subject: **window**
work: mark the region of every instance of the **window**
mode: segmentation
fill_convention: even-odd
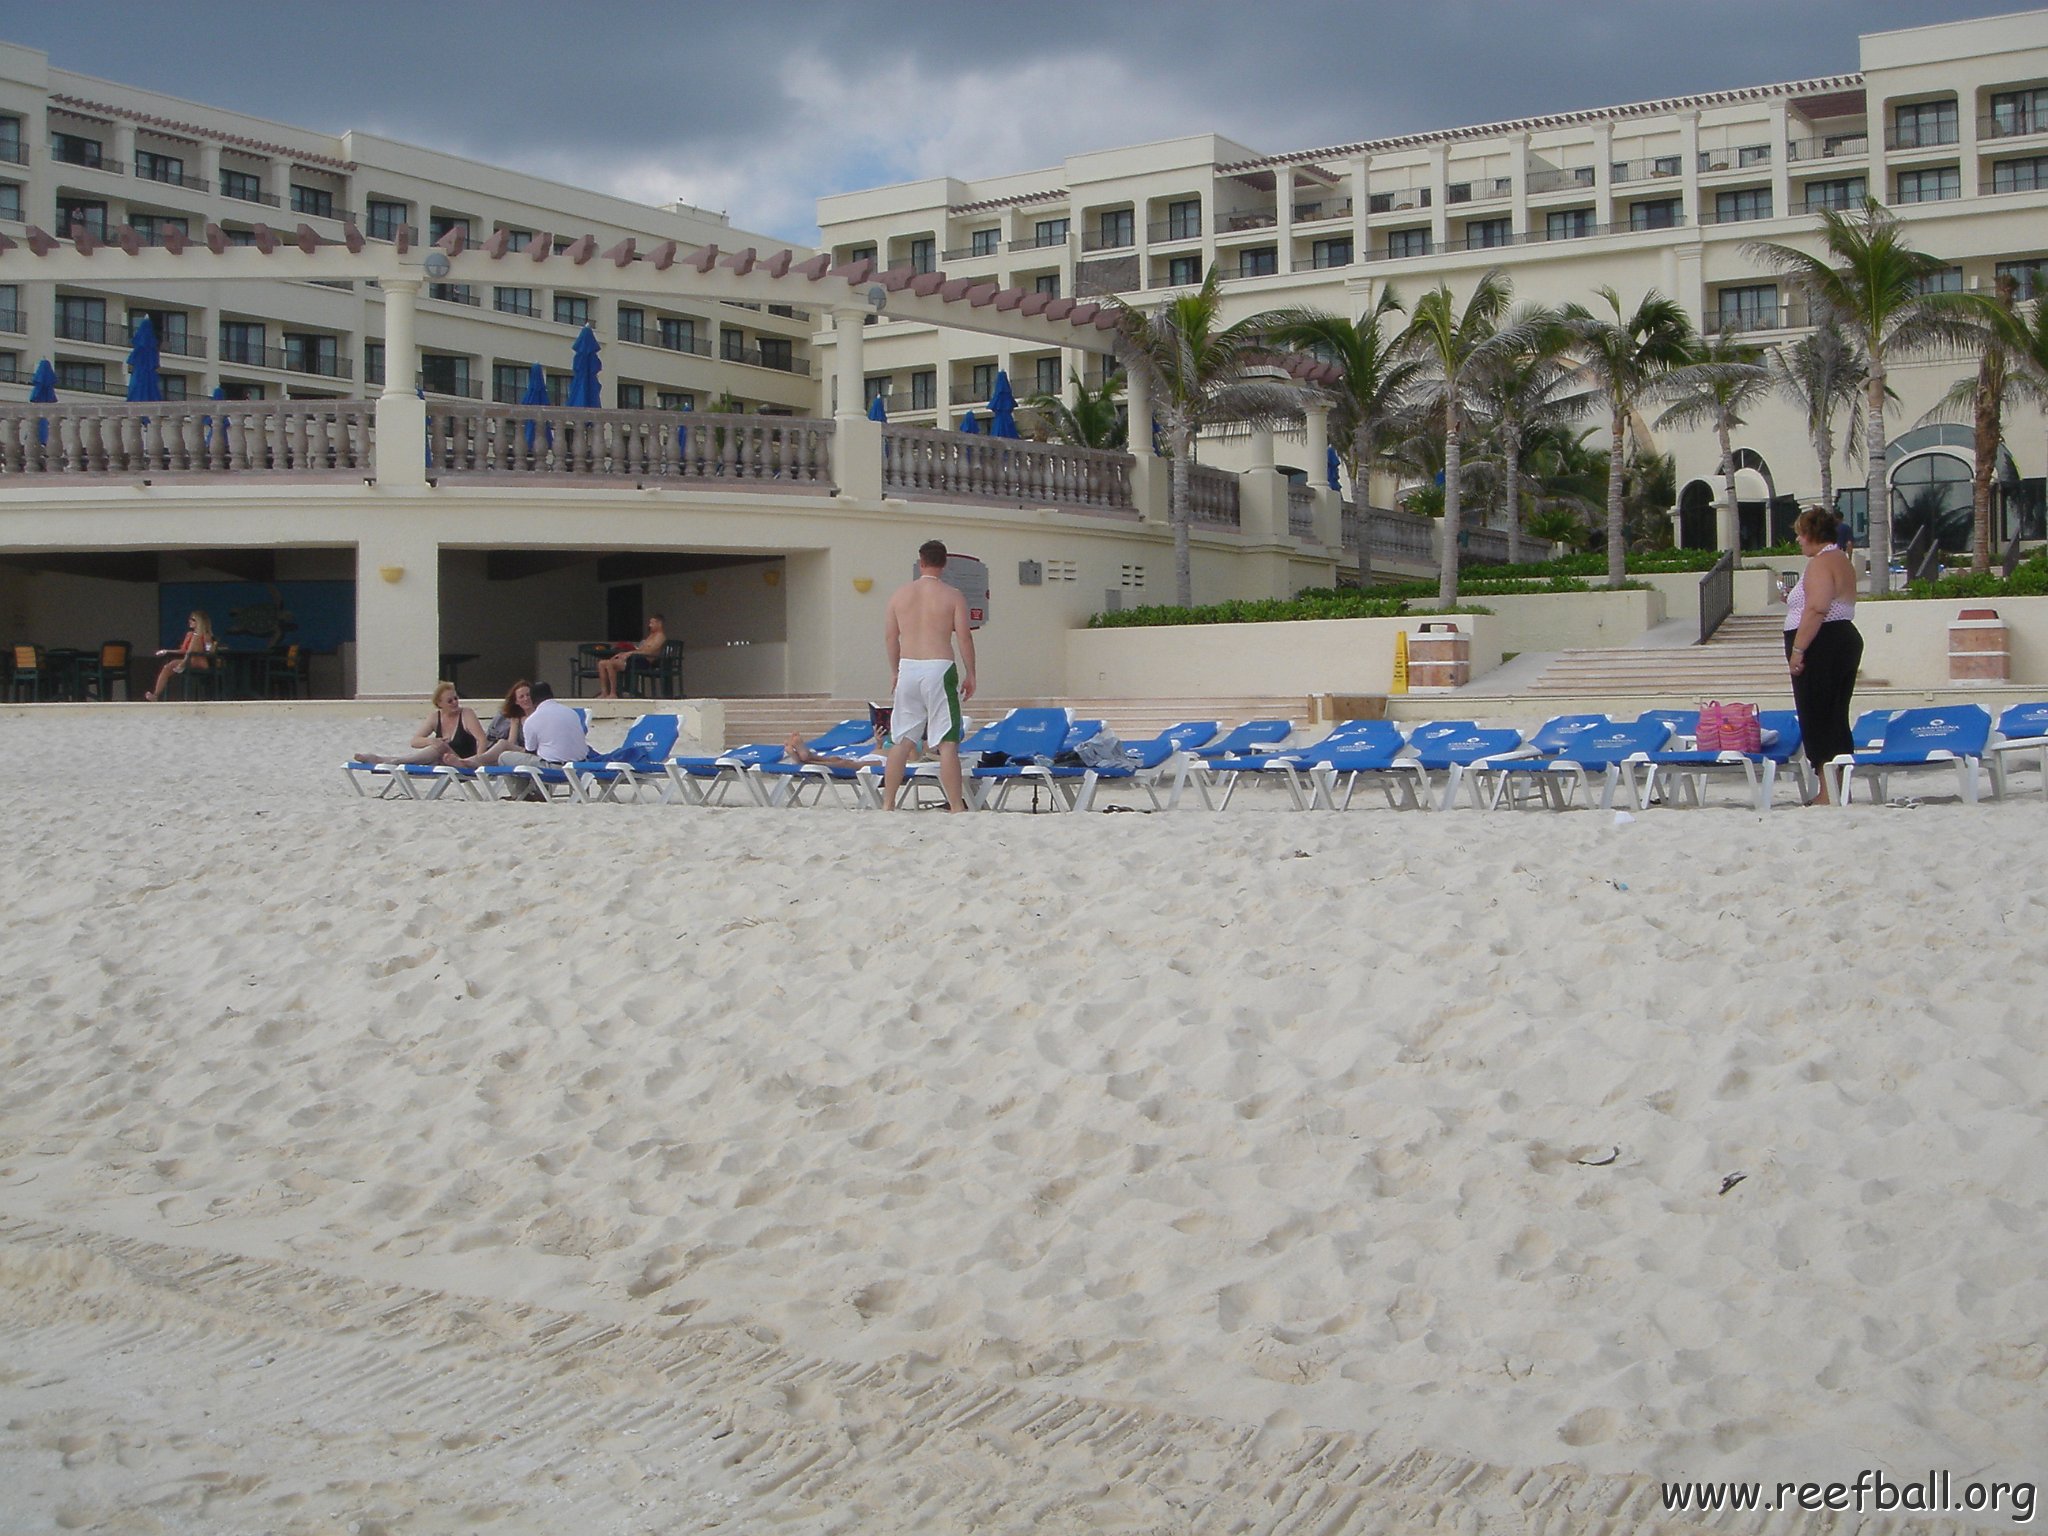
[[[385,344],[380,341],[364,341],[363,346],[364,383],[381,385],[385,378]]]
[[[1954,100],[1896,107],[1894,116],[1893,148],[1904,148],[1950,144],[1958,141],[1958,107]]]
[[[59,233],[68,236],[74,224],[83,224],[98,239],[104,240],[108,237],[107,204],[103,201],[59,197],[56,202]]]
[[[1963,292],[1963,269],[1959,266],[1952,266],[1925,275],[1914,280],[1914,291],[1922,294]]]
[[[427,289],[427,297],[434,300],[472,306],[477,305],[479,301],[474,291],[468,285],[446,284],[430,284]]]
[[[1099,217],[1100,247],[1106,249],[1132,246],[1135,242],[1134,233],[1134,212],[1130,209],[1103,211]]]
[[[286,368],[299,372],[334,376],[338,374],[338,338],[328,335],[287,333],[282,337]]]
[[[189,355],[189,317],[185,312],[172,310],[131,308],[128,313],[129,333],[131,338],[135,327],[146,316],[151,322],[163,352],[176,355]]]
[[[1168,239],[1198,238],[1201,233],[1201,205],[1199,199],[1172,202],[1168,205]]]
[[[1994,162],[1992,188],[1993,193],[2004,193],[2048,189],[2048,156],[2016,160],[2005,160]]]
[[[2007,136],[2048,131],[2048,88],[2035,88],[2013,92],[1995,93],[1991,99],[1992,136]]]
[[[1060,358],[1039,358],[1035,362],[1035,394],[1058,396],[1061,390],[1061,369]]]
[[[998,227],[973,231],[970,236],[970,253],[975,256],[996,255],[1000,248],[1001,231]]]
[[[146,245],[160,245],[167,233],[174,230],[181,234],[189,235],[189,220],[182,216],[167,216],[147,214],[131,214],[129,221]]]
[[[793,343],[790,339],[763,336],[759,340],[759,361],[762,366],[789,372],[794,372]]]
[[[1775,328],[1778,323],[1779,307],[1777,286],[1773,284],[1723,288],[1718,295],[1718,315],[1721,331]]]
[[[120,340],[107,334],[104,299],[59,295],[55,304],[56,336],[68,340],[99,343]]]
[[[499,287],[494,289],[493,309],[498,312],[537,318],[538,312],[535,302],[535,293],[533,289]]]
[[[928,237],[910,241],[908,247],[908,257],[910,266],[913,272],[921,274],[932,273],[935,269],[935,241]]]
[[[518,404],[524,392],[529,370],[517,363],[493,363],[492,376],[492,400],[501,404]]]
[[[2013,261],[1999,262],[1994,267],[1994,279],[2011,279],[2015,287],[2016,297],[2021,300],[2030,300],[2048,291],[2048,255]]]
[[[936,371],[924,370],[911,374],[911,410],[928,410],[936,408]]]
[[[262,401],[267,397],[266,386],[259,384],[224,380],[221,386],[222,398],[232,401]]]
[[[642,309],[622,305],[618,310],[618,339],[625,342],[642,343],[646,340],[645,313]]]
[[[1586,237],[1595,232],[1593,209],[1570,209],[1551,212],[1546,215],[1545,239],[1553,241]]]
[[[1715,218],[1717,223],[1741,222],[1767,218],[1773,216],[1773,201],[1771,188],[1747,188],[1716,193]]]
[[[1805,191],[1805,211],[1812,212],[1822,209],[1851,210],[1861,207],[1867,196],[1867,181],[1862,177],[1808,182]]]
[[[407,223],[409,205],[405,203],[371,199],[366,204],[367,227],[366,233],[371,238],[383,240],[395,240],[398,230]]]
[[[20,185],[11,183],[0,183],[0,218],[15,222],[23,222],[22,209],[22,189]]]
[[[1240,253],[1239,277],[1253,277],[1277,274],[1277,247],[1248,248]]]
[[[1061,279],[1058,273],[1040,275],[1034,279],[1034,292],[1056,298],[1060,296]]]
[[[24,320],[20,309],[19,288],[14,285],[0,286],[0,331],[20,332],[24,330]]]
[[[259,366],[265,363],[266,327],[260,323],[221,321],[220,326],[220,361]]]
[[[56,366],[59,389],[101,393],[107,392],[105,365],[101,363],[59,359]]]
[[[532,231],[507,229],[503,232],[507,235],[506,249],[510,252],[522,252],[528,248],[533,238]]]
[[[138,178],[175,185],[184,182],[184,162],[181,158],[147,150],[137,150],[134,172]]]
[[[429,222],[428,243],[437,243],[452,231],[460,229],[466,244],[471,234],[471,221],[465,217],[441,215],[431,215]]]
[[[620,381],[617,386],[617,408],[638,410],[645,408],[645,387],[641,383]]]
[[[1767,145],[1740,147],[1737,152],[1737,166],[1742,167],[1768,163],[1771,158],[1771,148]]]
[[[696,409],[696,397],[693,393],[669,391],[662,391],[657,394],[658,407],[664,411],[691,412]]]
[[[432,354],[421,354],[421,386],[427,393],[465,397],[470,396],[470,361],[467,357]]]
[[[1169,259],[1167,281],[1170,286],[1195,286],[1200,284],[1200,258],[1196,256],[1177,256]]]
[[[745,344],[743,332],[737,329],[722,327],[720,331],[720,356],[723,360],[745,362]]]
[[[870,410],[879,399],[885,407],[893,389],[893,374],[892,375],[869,376],[864,379],[863,399]]]
[[[53,132],[50,138],[50,152],[53,159],[66,163],[90,167],[102,166],[102,146],[100,140],[76,134]]]
[[[697,350],[695,319],[684,317],[661,317],[659,321],[660,344],[665,348],[676,351],[693,352]]]
[[[249,247],[255,244],[254,230],[231,227],[223,227],[223,233],[226,243],[231,246],[242,247]]]
[[[1651,175],[1659,177],[1680,175],[1682,157],[1675,155],[1653,157],[1651,164]]]
[[[164,399],[168,401],[184,400],[190,397],[189,380],[184,374],[164,373],[159,376]]]
[[[1638,201],[1630,205],[1629,228],[1634,231],[1676,228],[1682,223],[1682,204],[1680,199],[1673,198],[1650,201]]]
[[[584,296],[558,293],[553,297],[553,319],[557,324],[580,326],[588,323],[590,318],[590,299]]]
[[[876,255],[876,248],[871,245],[850,248],[846,257],[847,262],[856,262],[864,260],[873,261]]]
[[[1040,247],[1065,244],[1069,238],[1070,222],[1067,218],[1036,221],[1034,236],[1036,245]]]
[[[22,119],[14,116],[0,116],[0,160],[15,164],[26,164],[21,137]]]
[[[234,199],[260,203],[263,199],[260,175],[239,171],[224,169],[220,173],[220,191],[223,196]]]
[[[993,363],[980,363],[973,365],[971,375],[972,392],[974,400],[987,400],[992,394],[997,366]]]
[[[1346,267],[1352,264],[1353,244],[1349,237],[1318,240],[1312,242],[1312,266],[1317,269]]]
[[[315,217],[334,218],[335,214],[334,196],[331,190],[297,185],[292,185],[290,189],[290,205],[293,212]]]
[[[1956,166],[1898,172],[1896,203],[1903,204],[1952,199],[1960,196],[1960,169]]]
[[[1512,242],[1512,220],[1506,216],[1488,219],[1472,220],[1465,225],[1467,249],[1504,247]]]
[[[1388,256],[1396,259],[1430,254],[1430,233],[1426,228],[1391,231],[1388,237]]]

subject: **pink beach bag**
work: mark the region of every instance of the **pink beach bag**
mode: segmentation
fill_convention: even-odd
[[[1702,751],[1729,751],[1753,754],[1760,752],[1762,747],[1759,711],[1754,704],[1711,701],[1700,708],[1695,747]]]

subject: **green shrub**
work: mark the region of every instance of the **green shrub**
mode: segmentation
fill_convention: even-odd
[[[1467,579],[1544,578],[1553,576],[1604,577],[1608,569],[1605,553],[1588,552],[1537,563],[1466,566],[1460,584],[1462,589]],[[1633,574],[1693,572],[1705,573],[1718,561],[1720,551],[1706,550],[1671,549],[1667,550],[1630,552],[1626,558],[1626,571]]]
[[[1934,582],[1913,582],[1902,592],[1885,594],[1880,600],[1972,599],[2048,595],[2048,548],[2037,551],[2017,567],[2010,579],[1997,572],[1961,572],[1944,576]]]

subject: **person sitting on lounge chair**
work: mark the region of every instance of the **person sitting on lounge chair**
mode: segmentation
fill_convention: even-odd
[[[535,682],[530,689],[533,707],[520,724],[520,745],[503,744],[472,756],[450,753],[439,759],[450,766],[471,767],[493,762],[507,765],[555,767],[587,757],[588,743],[583,721],[577,710],[555,699],[551,685]]]
[[[646,637],[636,646],[622,651],[616,656],[601,658],[597,663],[599,687],[597,697],[601,699],[619,699],[619,681],[636,659],[650,662],[660,657],[667,643],[664,616],[657,613],[648,617]]]
[[[444,754],[442,761],[445,765],[470,768],[498,763],[508,753],[523,751],[523,722],[534,706],[533,685],[523,678],[509,690],[501,704],[501,710],[486,730],[483,745],[473,756],[463,757],[451,751]]]
[[[409,752],[390,755],[356,753],[353,760],[374,765],[438,764],[447,761],[450,755],[461,757],[476,753],[485,732],[473,710],[462,702],[453,683],[442,681],[437,684],[433,694],[433,712],[411,740]]]

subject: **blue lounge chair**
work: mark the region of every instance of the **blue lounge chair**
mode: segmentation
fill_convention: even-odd
[[[441,798],[451,786],[459,781],[463,771],[438,765],[406,764],[374,764],[351,760],[343,764],[346,780],[360,797],[415,800],[433,800]],[[375,794],[366,786],[376,784]]]
[[[811,750],[837,759],[868,759],[859,766],[805,762],[783,755],[755,764],[748,770],[762,804],[787,808],[801,806],[806,788],[813,789],[813,804],[822,804],[827,787],[842,805],[849,791],[856,809],[878,804],[884,755],[868,721],[850,718],[804,744]]]
[[[1443,812],[1455,806],[1459,789],[1470,781],[1474,808],[1481,807],[1477,778],[1466,778],[1472,769],[1529,753],[1521,733],[1511,728],[1482,728],[1472,721],[1436,721],[1414,727],[1408,738],[1410,756],[1403,760],[1414,764],[1414,779],[1390,779],[1384,782],[1390,804],[1400,808],[1432,807]],[[1441,792],[1434,791],[1434,775],[1443,775]],[[1406,792],[1397,800],[1396,791]]]
[[[1638,804],[1647,805],[1658,799],[1659,786],[1667,787],[1666,803],[1700,805],[1704,803],[1704,785],[1710,777],[1743,777],[1755,810],[1769,812],[1778,770],[1790,764],[1803,796],[1812,793],[1796,711],[1768,710],[1758,714],[1763,746],[1758,753],[1701,750],[1688,745],[1668,747],[1648,754],[1642,761],[1624,764],[1625,772],[1642,774],[1640,782],[1631,786]]]
[[[1282,745],[1270,750],[1214,758],[1202,753],[1190,761],[1185,777],[1196,789],[1206,809],[1226,810],[1239,784],[1251,778],[1283,783],[1296,810],[1311,809],[1320,791],[1311,770],[1318,764],[1332,761],[1339,750],[1365,742],[1391,746],[1386,754],[1389,759],[1403,746],[1397,729],[1385,721],[1353,720],[1340,723],[1318,741],[1300,746]],[[1220,797],[1211,792],[1220,787]]]
[[[1886,724],[1882,744],[1874,751],[1861,750],[1839,756],[1823,767],[1830,787],[1830,798],[1838,805],[1847,806],[1858,772],[1874,784],[1875,796],[1881,800],[1888,796],[1890,779],[1899,774],[1933,768],[1955,768],[1963,801],[1977,803],[1982,764],[1994,724],[1988,711],[1976,704],[1911,708],[1895,713]]]
[[[1611,809],[1617,784],[1626,784],[1631,802],[1636,803],[1633,781],[1623,769],[1628,760],[1662,749],[1672,736],[1668,726],[1657,720],[1617,723],[1601,717],[1573,717],[1601,722],[1588,726],[1576,725],[1551,737],[1566,742],[1558,751],[1538,757],[1492,762],[1474,771],[1491,786],[1488,808],[1539,802],[1559,811],[1569,808],[1581,787],[1590,795],[1590,776],[1597,772],[1603,777],[1601,809]],[[1539,730],[1532,746],[1545,735]],[[1535,790],[1533,798],[1522,792]]]
[[[2029,753],[2035,754],[2041,772],[2040,785],[2044,797],[2048,797],[2048,702],[2013,705],[2001,714],[1989,749],[1995,795],[2004,799],[2008,786],[2008,757],[2022,758]]]
[[[717,754],[672,756],[662,767],[670,783],[662,795],[663,803],[703,805],[724,804],[735,787],[741,787],[756,804],[770,804],[770,782],[755,779],[756,770],[785,759],[784,747],[778,743],[749,743]],[[806,743],[814,750],[833,754],[872,739],[872,728],[865,716],[844,720]]]
[[[980,749],[983,757],[999,753],[1007,760],[997,765],[977,761],[970,767],[963,763],[963,790],[969,809],[987,808],[992,794],[1006,795],[1009,786],[1026,778],[1049,782],[1050,770],[1068,741],[1074,725],[1068,709],[1055,707],[1033,707],[1014,710],[997,724],[990,743]],[[938,763],[928,760],[912,769],[907,782],[920,786],[938,783]],[[1029,769],[1046,769],[1047,773],[1028,773]]]
[[[1292,721],[1278,718],[1261,718],[1245,722],[1220,737],[1190,751],[1204,760],[1277,750],[1289,740],[1296,728]]]
[[[679,733],[680,718],[672,713],[641,715],[629,726],[620,747],[602,755],[602,767],[581,769],[586,799],[616,802],[620,791],[630,788],[636,801],[643,785],[664,779],[666,763],[673,753]]]

